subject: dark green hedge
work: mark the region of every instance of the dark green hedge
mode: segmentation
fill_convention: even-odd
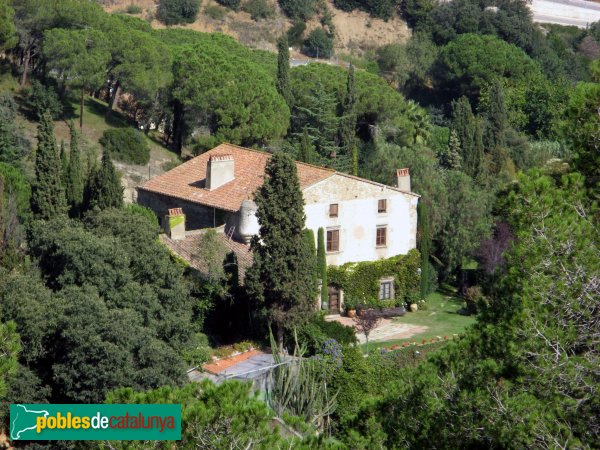
[[[417,249],[413,249],[406,255],[399,255],[391,258],[371,262],[349,263],[339,266],[328,266],[328,283],[344,290],[344,302],[347,307],[355,307],[362,304],[377,307],[387,307],[395,305],[402,305],[407,300],[418,294],[420,283],[419,267],[420,263],[420,255]],[[394,276],[395,300],[392,302],[383,302],[378,300],[379,288],[379,279],[389,276]]]
[[[118,128],[116,129],[109,129],[105,131],[100,139],[100,143],[110,154],[115,159],[123,162],[143,165],[148,164],[150,157],[150,151],[147,140],[143,133],[132,128]]]

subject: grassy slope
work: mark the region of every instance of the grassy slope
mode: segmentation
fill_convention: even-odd
[[[413,325],[429,327],[428,329],[410,338],[397,340],[371,342],[369,345],[370,350],[395,345],[401,345],[405,342],[414,342],[421,343],[423,339],[428,339],[447,336],[451,338],[453,334],[459,334],[476,321],[475,316],[465,316],[457,313],[463,307],[463,300],[451,295],[447,295],[451,292],[436,292],[429,295],[427,299],[427,310],[420,310],[414,313],[407,313],[405,316],[394,319],[394,321]],[[363,343],[362,347],[366,352],[366,347]]]

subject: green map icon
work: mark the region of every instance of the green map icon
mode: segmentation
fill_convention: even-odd
[[[36,429],[37,423],[37,417],[41,416],[46,418],[49,414],[49,412],[45,410],[31,410],[20,404],[11,405],[10,416],[10,437],[12,440],[27,439],[28,431]]]

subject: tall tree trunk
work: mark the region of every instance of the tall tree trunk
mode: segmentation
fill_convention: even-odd
[[[106,118],[110,117],[110,116],[112,112],[116,107],[121,93],[121,86],[119,82],[117,81],[114,86],[112,94],[109,100],[108,105],[105,116]]]
[[[182,152],[183,138],[183,123],[184,111],[183,106],[180,102],[176,101],[174,103],[173,132],[173,146],[175,150],[180,156]]]
[[[81,90],[80,101],[80,118],[79,122],[80,126],[80,130],[83,126],[83,120],[84,100],[84,89],[82,86]]]
[[[22,87],[26,84],[29,68],[31,56],[31,50],[29,46],[25,51],[24,59],[23,64],[24,67],[20,83],[21,87]]]

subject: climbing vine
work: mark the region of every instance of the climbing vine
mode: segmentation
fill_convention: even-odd
[[[328,266],[328,273],[329,284],[344,290],[344,302],[347,307],[355,307],[359,305],[365,305],[377,307],[384,306],[402,305],[408,300],[412,299],[419,294],[420,280],[420,252],[414,248],[408,254],[395,256],[391,258],[374,261],[351,263],[347,263],[341,266]],[[379,301],[380,279],[393,276],[395,297],[392,301]]]

